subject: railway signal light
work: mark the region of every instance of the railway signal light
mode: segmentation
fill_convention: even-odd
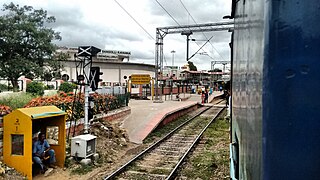
[[[90,72],[90,78],[89,76],[90,82],[90,86],[93,92],[94,91],[97,89],[98,89],[98,83],[102,81],[102,79],[100,79],[100,76],[103,75],[103,72],[100,71],[100,67],[91,67]]]

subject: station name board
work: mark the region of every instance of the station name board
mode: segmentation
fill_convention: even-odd
[[[148,74],[132,74],[131,77],[131,83],[134,84],[149,84],[151,79],[150,75]]]

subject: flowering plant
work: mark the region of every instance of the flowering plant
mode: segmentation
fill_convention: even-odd
[[[60,92],[60,94],[52,96],[44,97],[40,97],[32,99],[25,107],[26,108],[30,107],[54,105],[63,110],[67,112],[68,116],[67,121],[72,119],[73,118],[78,119],[82,117],[84,117],[84,94],[79,93],[75,95],[75,94],[71,92],[67,93],[63,92]],[[120,107],[120,104],[117,98],[111,95],[104,95],[96,93],[90,95],[93,99],[94,101],[93,114],[106,113],[110,110],[112,110]]]
[[[4,115],[8,114],[12,111],[10,107],[5,105],[0,105],[0,114],[1,116]]]

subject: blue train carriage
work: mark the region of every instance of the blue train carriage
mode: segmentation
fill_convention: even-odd
[[[231,153],[231,179],[259,180],[293,179],[320,179],[320,56],[320,0],[299,0],[295,1],[275,0],[262,1],[252,0],[232,0],[232,14],[229,18],[234,19],[235,25],[232,37],[232,114],[230,155]]]

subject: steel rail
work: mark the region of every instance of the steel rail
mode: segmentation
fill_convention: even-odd
[[[174,129],[161,139],[156,142],[150,146],[133,158],[125,164],[108,176],[104,178],[104,180],[108,180],[113,178],[115,177],[124,171],[130,164],[138,159],[144,155],[144,154],[153,149],[159,144],[163,141],[165,140],[172,135],[179,129],[190,122],[192,120],[206,111],[212,107],[207,107],[207,108],[200,112],[195,115],[185,122],[180,125]]]
[[[221,113],[225,108],[221,108],[221,109],[211,120],[203,129],[199,134],[192,144],[189,148],[181,158],[169,175],[166,179],[167,180],[171,180],[175,178],[176,174],[176,173],[178,169],[182,164],[186,158],[189,153],[190,153],[192,149],[196,144],[199,140],[200,138],[207,129],[212,123]]]

